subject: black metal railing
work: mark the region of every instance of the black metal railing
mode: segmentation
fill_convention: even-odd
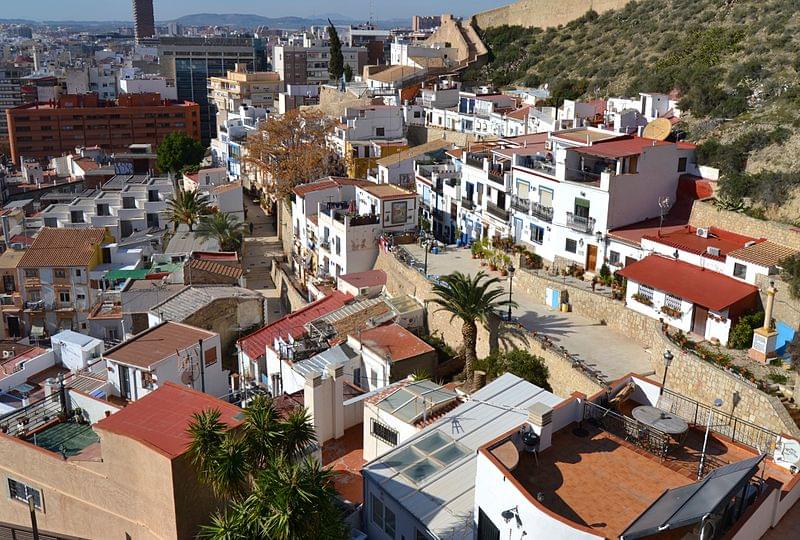
[[[539,203],[535,202],[532,203],[530,212],[533,216],[538,218],[544,221],[552,222],[553,218],[553,208],[549,206],[545,206]]]
[[[596,220],[593,218],[576,215],[571,212],[567,212],[567,226],[576,231],[584,233],[592,233],[594,229]]]
[[[484,164],[485,156],[478,154],[467,153],[465,160],[466,164],[483,170]]]
[[[771,456],[780,434],[746,421],[727,413],[684,396],[665,388],[658,404],[660,408],[685,419],[691,424],[703,427],[708,423],[710,414],[710,431],[717,433],[735,442],[743,444]]]
[[[499,165],[490,165],[488,172],[488,178],[498,184],[505,186],[504,176],[507,171],[508,170]]]
[[[51,421],[58,418],[61,413],[64,412],[61,400],[61,392],[57,391],[50,395],[17,410],[4,416],[0,417],[0,431],[9,435],[20,437],[32,432]]]
[[[491,215],[499,219],[504,221],[508,221],[509,217],[509,211],[501,208],[495,204],[488,202],[487,205],[487,212]]]
[[[624,416],[602,406],[586,400],[584,404],[583,419],[609,433],[628,441],[662,459],[666,457],[669,446],[669,436],[665,433],[644,424],[630,417]]]
[[[470,210],[474,210],[475,206],[474,202],[470,199],[466,198],[463,198],[461,202],[463,208]]]
[[[530,213],[530,200],[528,199],[517,197],[512,197],[511,207],[515,210],[526,213]]]
[[[543,172],[554,177],[556,170],[555,164],[546,160],[539,160],[528,157],[524,157],[518,160],[518,166]]]

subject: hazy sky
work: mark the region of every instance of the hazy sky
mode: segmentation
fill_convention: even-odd
[[[268,17],[291,16],[309,16],[332,13],[337,13],[359,19],[368,20],[370,0],[302,0],[295,2],[272,0],[164,0],[153,0],[157,20],[168,20],[194,13],[238,13],[263,15]],[[36,20],[128,20],[132,19],[131,0],[34,0],[30,2],[19,2],[12,0],[0,0],[0,18],[22,18]],[[464,15],[510,3],[514,0],[374,0],[376,19],[408,17],[414,14],[426,15],[453,12],[457,15]]]

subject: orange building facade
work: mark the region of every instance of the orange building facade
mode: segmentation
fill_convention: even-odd
[[[157,93],[123,94],[115,101],[101,101],[96,94],[68,95],[60,96],[57,102],[33,103],[6,110],[12,157],[15,163],[19,163],[20,157],[42,159],[59,156],[73,151],[77,147],[99,146],[109,152],[126,151],[131,144],[151,144],[155,147],[169,134],[176,131],[181,132],[196,140],[200,140],[199,104],[191,102],[178,102],[162,100]]]

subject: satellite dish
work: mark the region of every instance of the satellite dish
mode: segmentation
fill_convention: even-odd
[[[648,123],[642,133],[642,137],[645,138],[660,141],[664,140],[671,134],[672,124],[667,118],[657,118]]]

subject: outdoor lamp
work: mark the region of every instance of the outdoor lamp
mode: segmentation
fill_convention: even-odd
[[[667,349],[663,354],[663,357],[665,365],[664,370],[664,374],[660,391],[660,395],[663,395],[664,390],[667,376],[667,371],[674,357],[670,350]]]

